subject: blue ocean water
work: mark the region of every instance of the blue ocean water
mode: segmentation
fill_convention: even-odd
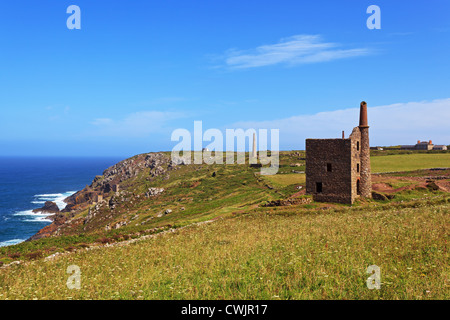
[[[101,175],[104,170],[124,159],[114,158],[64,158],[0,157],[0,246],[12,245],[24,241],[51,222],[43,214],[32,214],[32,209],[39,208],[48,200],[56,202],[61,209],[65,207],[63,199],[90,184],[96,175]]]

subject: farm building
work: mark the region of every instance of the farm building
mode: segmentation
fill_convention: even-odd
[[[447,146],[443,145],[434,145],[432,142],[432,140],[426,141],[422,141],[418,140],[416,145],[402,145],[400,149],[405,150],[447,150]]]

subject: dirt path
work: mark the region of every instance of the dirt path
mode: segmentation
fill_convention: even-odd
[[[426,188],[430,179],[431,178],[426,176],[420,177],[400,177],[385,175],[372,175],[372,189],[377,192],[389,193],[393,193],[400,192],[406,190],[411,190],[415,189],[419,187]],[[438,185],[441,190],[446,192],[450,192],[450,182],[443,180],[432,180]],[[394,188],[388,183],[392,183],[399,182],[409,183],[410,184],[399,188]]]

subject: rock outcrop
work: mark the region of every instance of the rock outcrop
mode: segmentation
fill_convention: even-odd
[[[117,206],[128,202],[131,206],[133,201],[139,200],[139,196],[124,190],[119,191],[119,187],[125,189],[127,185],[133,184],[135,180],[139,181],[143,179],[150,181],[160,176],[164,179],[169,179],[169,171],[177,169],[171,160],[170,154],[160,153],[149,153],[138,155],[120,162],[105,170],[102,175],[95,176],[91,184],[64,200],[67,204],[65,209],[61,211],[55,203],[51,202],[47,202],[43,208],[35,209],[34,212],[55,213],[50,217],[53,221],[53,223],[40,230],[37,234],[32,237],[33,240],[57,234],[63,229],[70,225],[71,219],[78,213],[89,208],[89,211],[86,217],[79,221],[83,224],[85,230],[98,227],[98,224],[106,225],[109,221],[112,229],[121,227],[125,225],[110,220],[115,219],[113,215]],[[161,188],[150,188],[145,196],[149,197],[157,195],[165,190]],[[90,207],[97,203],[94,209]]]
[[[151,180],[162,175],[167,175],[167,171],[168,171],[174,168],[171,161],[170,156],[163,153],[150,153],[146,154],[143,154],[124,160],[105,170],[102,176],[96,176],[91,185],[84,188],[65,200],[73,211],[84,204],[96,202],[99,195],[105,196],[113,192],[117,192],[119,187],[124,181],[128,181],[140,177],[144,174],[144,171],[148,171],[147,180]]]
[[[58,213],[60,212],[59,208],[55,202],[50,201],[46,201],[43,207],[38,209],[34,209],[33,212],[36,213]]]
[[[164,188],[149,188],[147,193],[144,195],[147,197],[151,197],[161,194],[163,191],[164,193]]]
[[[64,224],[68,219],[69,218],[61,214],[55,214],[50,217],[53,221],[50,225],[46,226],[37,233],[28,239],[27,241],[30,241],[48,237],[56,232],[60,226]]]

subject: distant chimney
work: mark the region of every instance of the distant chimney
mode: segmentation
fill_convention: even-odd
[[[253,139],[252,156],[253,158],[257,158],[256,140],[256,133],[253,133]]]
[[[346,132],[342,131],[342,139],[345,139],[345,133]]]
[[[429,140],[429,144],[431,145],[432,144],[432,140]]]
[[[418,139],[417,144],[420,144],[422,142],[419,140]]]

